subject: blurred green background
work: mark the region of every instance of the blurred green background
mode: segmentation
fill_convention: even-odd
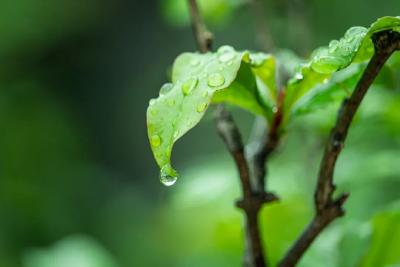
[[[177,144],[173,159],[181,174],[181,179],[172,187],[166,188],[158,181],[158,169],[152,157],[146,135],[145,112],[149,99],[156,96],[160,86],[166,81],[169,66],[180,52],[194,50],[195,46],[189,24],[185,0],[137,1],[133,0],[0,0],[0,267],[125,267],[142,266],[207,267],[240,266],[242,251],[241,213],[233,207],[233,200],[239,196],[238,181],[234,165],[215,132],[211,115]],[[317,240],[301,262],[302,267],[389,267],[400,266],[400,92],[399,72],[392,71],[393,88],[389,90],[376,85],[369,93],[357,117],[337,166],[336,179],[339,190],[352,192],[346,205],[347,215],[333,223]],[[262,213],[263,234],[271,263],[275,264],[312,216],[312,194],[322,150],[336,113],[333,106],[304,117],[291,125],[270,165],[269,187],[281,196],[282,201],[265,208]],[[276,46],[294,50],[305,57],[315,48],[341,36],[349,26],[367,26],[380,16],[400,14],[400,2],[396,0],[377,1],[373,0],[264,0],[261,12],[265,16]],[[216,36],[215,46],[229,44],[238,49],[263,49],[257,34],[251,0],[199,0],[207,23]],[[233,110],[247,137],[253,119],[251,115]]]

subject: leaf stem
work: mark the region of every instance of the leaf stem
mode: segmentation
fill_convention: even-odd
[[[337,121],[331,132],[320,166],[318,180],[314,195],[315,215],[311,222],[281,261],[278,267],[290,267],[295,266],[312,243],[317,237],[333,220],[344,215],[343,205],[349,194],[343,194],[336,198],[332,197],[336,187],[333,182],[334,169],[339,155],[342,150],[352,121],[366,93],[377,76],[385,63],[395,51],[400,49],[400,33],[391,31],[382,31],[373,35],[372,38],[375,48],[375,52],[364,72],[351,96],[343,101],[342,105],[338,113]]]

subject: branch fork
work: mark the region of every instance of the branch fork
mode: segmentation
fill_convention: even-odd
[[[333,182],[334,169],[339,155],[343,148],[352,120],[368,89],[387,60],[396,50],[400,50],[400,33],[392,31],[383,31],[372,35],[375,52],[351,96],[343,101],[335,125],[332,129],[321,163],[316,187],[314,195],[315,215],[307,227],[279,263],[278,267],[290,267],[295,266],[320,233],[333,221],[345,214],[343,205],[350,194],[344,193],[334,199],[333,195],[336,187]],[[221,105],[217,106],[215,114],[216,127],[219,134],[233,158],[239,173],[243,197],[236,202],[236,206],[244,211],[246,218],[245,230],[246,234],[246,244],[244,262],[244,267],[267,267],[265,252],[262,245],[258,220],[258,214],[264,204],[279,199],[275,195],[265,190],[266,162],[270,154],[275,150],[279,143],[279,130],[282,119],[282,109],[285,92],[281,90],[278,96],[277,112],[271,125],[268,134],[264,134],[258,142],[255,150],[246,157],[245,151],[240,132],[230,113]],[[213,36],[207,29],[200,15],[196,0],[187,0],[192,20],[192,26],[198,48],[203,53],[210,51],[212,46]]]
[[[334,220],[344,215],[343,205],[348,197],[347,193],[343,194],[336,198],[332,198],[335,190],[335,186],[333,182],[334,169],[339,155],[342,150],[352,121],[366,93],[385,63],[396,50],[400,50],[400,33],[392,31],[382,31],[373,35],[372,40],[375,48],[375,52],[351,96],[344,100],[339,111],[336,123],[332,130],[321,162],[317,185],[314,193],[315,214],[314,218],[284,257],[279,264],[279,267],[291,267],[296,265],[308,248],[321,232]]]

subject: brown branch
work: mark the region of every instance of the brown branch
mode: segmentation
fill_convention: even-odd
[[[225,143],[230,153],[234,159],[239,173],[243,195],[243,199],[237,202],[237,206],[244,210],[246,217],[245,229],[246,235],[246,247],[244,257],[244,266],[249,267],[265,267],[266,265],[264,258],[262,243],[258,223],[258,214],[263,203],[271,201],[271,196],[264,193],[254,193],[251,184],[249,168],[248,163],[245,157],[244,150],[240,132],[233,119],[230,113],[226,111],[222,105],[219,105],[216,110],[216,124],[218,132]],[[192,26],[193,30],[199,50],[203,53],[210,51],[212,44],[212,34],[207,29],[200,15],[196,0],[188,0],[189,7],[192,21]]]
[[[195,36],[196,42],[197,45],[200,52],[205,53],[211,50],[213,40],[213,36],[211,32],[208,31],[205,25],[202,17],[200,14],[198,6],[196,0],[188,0],[188,3],[190,14],[192,25],[192,29]]]
[[[252,188],[250,178],[250,174],[248,164],[244,152],[244,147],[240,133],[231,115],[219,104],[216,111],[216,122],[218,133],[224,141],[227,147],[234,159],[239,172],[243,196],[243,199],[237,202],[237,206],[245,211],[246,219],[246,252],[244,256],[244,266],[255,267],[263,267],[267,265],[264,259],[262,243],[259,230],[258,221],[258,214],[263,204],[273,200],[271,195],[263,193],[255,193]]]
[[[338,156],[342,150],[352,121],[366,93],[387,60],[395,51],[400,49],[400,32],[384,31],[374,34],[372,38],[375,48],[375,52],[351,96],[342,103],[335,126],[333,128],[321,162],[317,185],[315,192],[314,199],[316,213],[312,221],[279,264],[279,267],[290,267],[295,266],[308,248],[317,237],[333,220],[344,215],[343,205],[348,196],[347,194],[343,194],[337,198],[333,198],[335,187],[333,180],[334,170]]]

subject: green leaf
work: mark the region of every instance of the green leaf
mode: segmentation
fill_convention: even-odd
[[[42,249],[32,249],[25,253],[22,263],[23,267],[51,267],[55,266],[60,267],[76,266],[95,267],[116,267],[118,266],[111,254],[96,241],[89,237],[81,235],[75,235],[63,239],[48,248]]]
[[[360,266],[364,267],[387,266],[399,266],[396,264],[400,264],[400,255],[399,251],[400,243],[400,228],[399,224],[400,218],[400,212],[395,210],[381,213],[376,216],[373,221],[373,232],[372,237],[371,244]]]
[[[374,50],[371,37],[374,33],[390,29],[396,31],[400,31],[400,17],[384,17],[379,19],[371,25],[369,29],[362,27],[351,27],[340,40],[332,40],[327,47],[322,47],[315,50],[308,62],[298,67],[298,70],[288,82],[285,103],[285,122],[292,115],[311,111],[315,108],[307,107],[314,104],[314,99],[318,102],[318,106],[329,104],[333,92],[340,90],[341,87],[336,85],[345,82],[354,83],[354,79],[362,70],[357,67],[349,73],[344,74],[342,78],[337,79],[333,78],[333,74],[350,66],[353,62],[358,63],[367,61],[372,57]],[[316,90],[316,93],[310,91]],[[354,70],[358,69],[358,73]]]
[[[308,91],[296,102],[294,104],[291,110],[291,114],[302,114],[311,112],[317,109],[322,108],[329,103],[337,103],[337,101],[342,99],[347,96],[349,96],[352,89],[357,82],[361,74],[363,69],[363,65],[356,64],[344,70],[334,74],[330,80],[325,80],[320,84],[316,85],[313,89]]]
[[[177,180],[177,173],[172,167],[170,163],[171,154],[174,143],[200,121],[211,102],[224,102],[236,105],[249,111],[267,118],[271,118],[275,101],[274,97],[276,88],[274,79],[275,61],[273,57],[263,54],[252,54],[247,51],[239,52],[228,46],[223,46],[215,53],[200,54],[196,53],[182,53],[174,62],[172,73],[172,83],[163,84],[159,97],[151,100],[147,112],[148,135],[154,156],[161,169],[161,181],[167,185],[171,185]]]
[[[259,53],[256,54],[246,54],[244,60],[250,62],[248,63],[243,62],[241,66],[234,82],[229,86],[228,90],[222,90],[215,92],[211,102],[216,103],[222,103],[224,102],[238,106],[255,114],[263,116],[270,120],[272,119],[273,114],[273,110],[276,104],[276,93],[277,91],[275,81],[275,58],[270,55]]]

